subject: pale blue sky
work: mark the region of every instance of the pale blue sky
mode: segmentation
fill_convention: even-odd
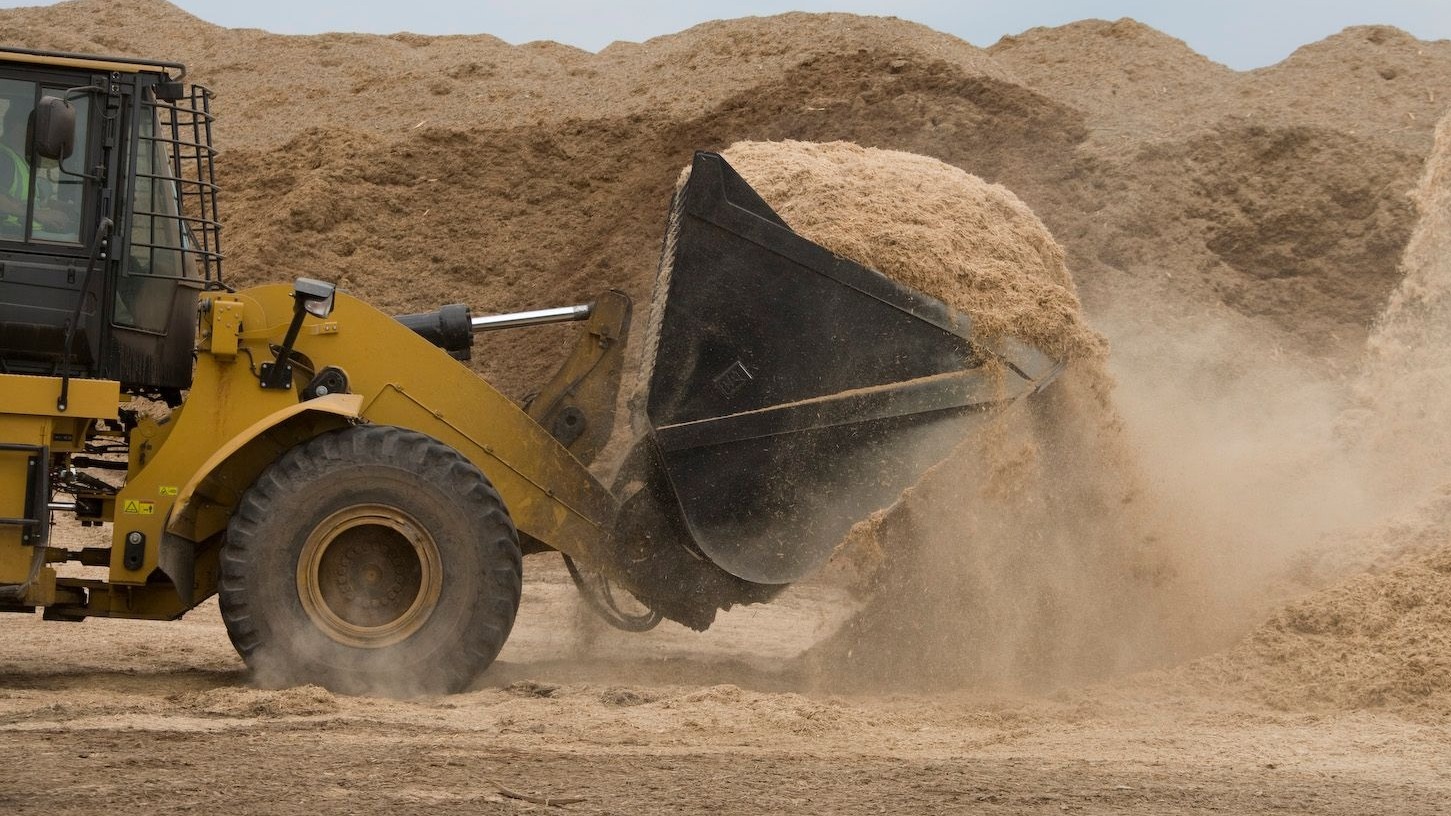
[[[172,0],[192,14],[222,26],[260,28],[280,33],[316,33],[326,31],[389,33],[408,31],[427,34],[488,33],[514,43],[547,38],[595,51],[616,39],[638,40],[673,32],[707,20],[790,11],[838,11],[896,16],[919,22],[985,47],[1003,36],[1041,25],[1056,25],[1079,19],[1132,17],[1185,41],[1209,57],[1239,69],[1259,67],[1282,59],[1300,45],[1320,39],[1352,24],[1380,23],[1398,26],[1423,39],[1451,39],[1451,0],[1219,0],[1212,2],[1173,0],[949,0],[722,0],[713,4],[655,0],[493,2],[486,0],[355,0],[351,2],[319,2],[315,0]],[[44,4],[0,2],[0,6]]]

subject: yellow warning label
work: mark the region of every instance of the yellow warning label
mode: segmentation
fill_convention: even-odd
[[[123,513],[135,515],[154,515],[155,502],[132,500],[127,500],[123,505]]]
[[[159,495],[164,496],[177,496],[179,493],[179,488],[176,486],[159,486]]]

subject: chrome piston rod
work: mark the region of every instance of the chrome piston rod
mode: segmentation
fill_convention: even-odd
[[[555,323],[587,320],[593,311],[593,304],[587,304],[502,314],[473,317],[465,304],[450,304],[432,312],[395,316],[396,320],[459,360],[470,359],[474,333]]]
[[[520,312],[474,317],[470,318],[471,330],[475,333],[511,328],[587,320],[591,316],[592,304],[576,305]]]

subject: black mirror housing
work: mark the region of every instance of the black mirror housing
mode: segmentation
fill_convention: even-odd
[[[75,142],[76,112],[74,106],[65,99],[51,96],[43,96],[35,109],[32,140],[35,153],[43,158],[62,162],[72,154]]]
[[[185,89],[183,83],[178,81],[159,82],[154,88],[154,92],[157,99],[161,101],[171,102],[175,102],[184,98],[185,94]]]

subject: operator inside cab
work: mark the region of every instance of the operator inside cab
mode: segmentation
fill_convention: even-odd
[[[73,243],[78,241],[82,202],[78,183],[63,181],[59,163],[53,160],[35,160],[31,138],[37,94],[36,83],[14,80],[0,80],[0,103],[5,107],[0,119],[0,240],[25,241],[29,239]],[[27,214],[31,229],[26,229]]]

